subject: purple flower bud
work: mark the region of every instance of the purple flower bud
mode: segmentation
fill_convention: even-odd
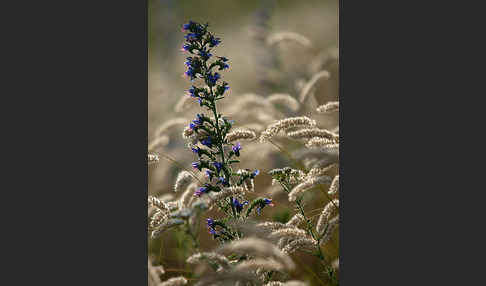
[[[240,144],[239,142],[234,146],[232,146],[232,150],[238,158],[240,155],[240,150],[242,149]]]
[[[223,166],[223,164],[219,162],[213,162],[214,167],[217,169],[217,173],[219,174]]]

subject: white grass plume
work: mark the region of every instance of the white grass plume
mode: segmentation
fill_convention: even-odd
[[[289,197],[289,201],[292,202],[296,200],[298,196],[302,194],[306,191],[317,185],[322,184],[331,183],[331,178],[328,176],[321,176],[319,177],[314,177],[310,178],[296,186],[288,195]]]
[[[294,98],[288,94],[284,94],[276,93],[277,94],[272,94],[265,100],[268,102],[272,104],[281,104],[285,106],[294,112],[299,110],[300,106],[300,103]]]
[[[285,224],[288,226],[294,226],[296,227],[300,225],[301,223],[305,221],[305,218],[301,215],[303,214],[296,214]]]
[[[234,268],[234,271],[249,271],[256,270],[260,268],[267,270],[279,271],[283,271],[285,268],[283,264],[273,259],[265,259],[257,258],[255,259],[247,260],[240,263]]]
[[[148,146],[148,150],[154,151],[161,147],[166,146],[169,142],[169,137],[164,135],[163,136],[157,137],[150,142]]]
[[[299,100],[301,104],[305,102],[309,95],[310,95],[311,91],[318,81],[322,79],[328,80],[330,78],[330,74],[327,70],[322,70],[314,75],[305,85],[301,91],[301,92],[299,96]]]
[[[293,32],[279,32],[271,35],[267,37],[266,41],[267,45],[272,46],[285,41],[290,41],[298,43],[303,46],[309,49],[312,45],[310,40],[306,37],[300,34]]]
[[[272,257],[281,262],[285,265],[287,269],[294,269],[295,265],[289,256],[283,253],[278,247],[271,243],[265,240],[253,237],[252,237],[239,240],[226,244],[220,248],[217,252],[232,251],[242,253],[251,254],[260,257]]]
[[[334,141],[339,139],[338,135],[328,130],[316,128],[305,128],[307,129],[303,129],[287,133],[287,137],[294,139],[302,139],[321,138],[332,140],[331,142],[335,142]]]
[[[336,196],[334,195],[338,194],[339,188],[339,175],[336,175],[332,181],[330,186],[329,189],[328,194],[332,196]]]
[[[236,129],[236,130],[229,132],[226,136],[226,140],[229,142],[233,142],[239,140],[246,140],[250,141],[255,139],[256,138],[256,134],[254,131],[250,130],[240,129]]]
[[[294,252],[298,250],[309,250],[313,249],[317,246],[317,242],[315,240],[308,238],[303,238],[301,239],[293,240],[282,249],[282,252],[289,254]]]
[[[308,286],[308,284],[304,282],[295,280],[291,280],[286,282],[275,281],[271,281],[266,284],[263,285],[265,286]]]
[[[188,121],[187,119],[180,117],[178,117],[170,120],[159,126],[154,133],[154,137],[156,138],[161,136],[164,135],[172,128],[181,125],[186,125]]]
[[[320,113],[328,113],[335,112],[339,111],[339,101],[332,101],[320,106],[315,110]]]
[[[157,285],[158,286],[178,286],[187,284],[187,279],[182,276],[177,277],[171,278]]]
[[[174,186],[174,192],[178,192],[187,186],[192,180],[192,174],[186,171],[183,171],[178,174],[175,185]]]
[[[324,229],[324,233],[320,234],[322,235],[322,237],[320,241],[320,245],[325,245],[331,238],[334,232],[337,228],[339,224],[339,216],[335,216],[337,217],[332,218]]]
[[[324,230],[325,224],[329,222],[331,217],[338,211],[337,207],[339,207],[339,200],[332,200],[334,201],[328,203],[324,208],[320,216],[319,217],[316,227],[316,229],[318,233],[322,233]]]
[[[200,252],[195,254],[194,254],[187,259],[186,262],[191,264],[195,264],[200,263],[200,262],[205,260],[211,262],[211,263],[215,263],[219,265],[224,268],[229,268],[230,266],[230,261],[224,256],[214,252]]]
[[[270,234],[270,238],[285,238],[292,239],[306,237],[308,233],[304,230],[300,229],[296,227],[287,227],[289,228],[284,228],[274,231]]]
[[[300,117],[293,117],[280,120],[268,126],[266,130],[260,135],[260,142],[264,143],[276,135],[281,131],[284,131],[291,128],[296,127],[313,127],[316,125],[316,121],[304,116]]]

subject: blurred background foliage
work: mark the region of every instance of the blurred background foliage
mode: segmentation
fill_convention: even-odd
[[[148,0],[149,89],[148,108],[148,133],[149,142],[154,139],[154,131],[163,123],[174,118],[187,118],[187,122],[199,111],[197,107],[181,114],[174,111],[174,107],[190,86],[190,81],[182,76],[185,70],[184,62],[186,55],[179,50],[184,40],[181,25],[189,20],[210,24],[210,30],[223,41],[213,54],[229,58],[230,69],[222,73],[223,79],[230,84],[229,96],[223,100],[220,110],[224,114],[233,99],[248,93],[264,96],[274,93],[287,93],[297,99],[303,83],[307,82],[319,70],[325,69],[331,72],[331,80],[317,85],[306,109],[302,109],[296,114],[283,111],[283,115],[290,116],[305,115],[318,120],[320,127],[332,129],[338,125],[337,116],[315,115],[315,107],[328,101],[338,99],[338,62],[328,62],[324,65],[316,64],[316,59],[336,52],[338,48],[339,0],[247,0],[243,1],[229,0]],[[156,263],[163,264],[166,271],[165,278],[183,275],[191,280],[193,266],[185,264],[185,258],[192,254],[192,244],[182,230],[172,229],[158,239],[149,241],[149,254]],[[243,142],[242,166],[252,169],[259,169],[263,172],[256,180],[256,190],[270,189],[271,178],[266,172],[273,168],[292,166],[290,161],[281,153],[258,152],[260,143]],[[162,159],[159,164],[149,166],[149,195],[171,194],[178,197],[172,190],[177,175],[181,168]],[[188,168],[194,159],[181,135],[184,124],[172,131],[170,143],[160,149]],[[265,209],[262,219],[285,222],[296,213],[286,196],[281,194],[273,196],[277,207]],[[314,275],[323,269],[316,269],[313,256],[302,253],[293,254],[296,262],[302,266],[296,273],[292,273],[292,278],[310,281],[314,285],[322,284]],[[271,47],[265,44],[266,37],[277,32],[296,32],[308,38],[313,45],[308,48],[292,43]],[[322,207],[327,202],[317,190],[306,198],[306,209],[315,210]],[[201,242],[200,249],[206,251],[213,249],[215,245],[202,222],[199,235]],[[323,250],[331,257],[338,257],[339,242],[337,236]],[[291,151],[299,147],[296,142],[283,141],[282,145]],[[234,127],[253,121],[238,119]],[[339,173],[336,168],[332,175]],[[309,215],[319,215],[315,211]],[[203,222],[209,215],[201,218]]]

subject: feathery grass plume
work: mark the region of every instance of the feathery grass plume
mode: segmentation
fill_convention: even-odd
[[[311,41],[306,37],[300,34],[293,32],[279,32],[273,34],[268,37],[266,41],[268,46],[272,46],[278,43],[280,43],[284,41],[291,41],[296,42],[305,47],[308,48],[312,47]]]
[[[183,171],[178,174],[175,185],[174,186],[174,192],[178,192],[187,186],[192,180],[192,174],[186,171]]]
[[[160,158],[159,159],[159,155],[155,154],[150,154],[149,152],[148,157],[148,164],[151,164],[159,162]]]
[[[266,100],[268,102],[272,104],[281,104],[285,106],[294,112],[299,110],[300,107],[300,103],[294,98],[288,94],[283,94],[277,93],[269,96]]]
[[[302,129],[295,131],[290,132],[286,134],[288,138],[298,139],[302,139],[321,138],[328,139],[334,142],[340,137],[336,134],[324,129],[314,128],[308,128],[306,129]]]
[[[226,140],[229,142],[233,142],[239,140],[246,140],[251,141],[255,139],[257,137],[256,136],[255,132],[251,130],[238,129],[231,132],[226,135]]]
[[[319,218],[316,227],[316,231],[321,234],[324,230],[325,224],[329,222],[331,217],[338,211],[337,207],[339,207],[339,200],[332,200],[334,201],[328,203],[324,208]]]
[[[317,247],[317,242],[313,239],[307,238],[304,238],[300,239],[294,240],[287,244],[282,250],[282,252],[289,254],[290,254],[298,250],[310,250],[315,249],[316,245]]]
[[[301,91],[300,95],[299,96],[299,100],[301,104],[305,102],[309,95],[311,91],[317,82],[322,79],[328,80],[330,78],[330,74],[327,70],[322,70],[314,75],[305,85]]]
[[[179,225],[184,224],[184,220],[178,219],[170,219],[165,221],[161,224],[154,230],[152,231],[151,236],[154,239],[160,236],[163,232],[169,228]]]
[[[270,234],[270,238],[288,238],[292,239],[306,237],[308,233],[304,230],[300,229],[296,227],[286,227],[288,228],[284,228],[274,231]]]
[[[186,125],[188,119],[179,117],[180,118],[175,118],[168,121],[167,121],[158,127],[154,133],[154,136],[155,138],[160,137],[169,131],[170,129],[175,127],[179,125]]]
[[[154,206],[161,210],[161,211],[170,212],[170,210],[166,203],[159,199],[153,196],[149,196],[148,199],[148,203],[149,207],[152,206]]]
[[[317,177],[324,175],[326,173],[337,165],[336,162],[325,167],[315,167],[309,170],[309,171],[306,176],[306,178]]]
[[[288,225],[278,222],[272,222],[269,221],[265,222],[256,224],[256,228],[257,227],[270,231],[272,231],[280,229],[289,227]]]
[[[291,128],[298,127],[313,127],[316,125],[316,121],[304,116],[301,117],[293,117],[280,120],[268,126],[266,130],[260,135],[260,142],[263,143],[267,141],[276,135],[281,131],[284,131]]]
[[[309,68],[310,72],[317,72],[327,65],[329,65],[339,60],[339,49],[338,49],[334,47],[320,52],[311,62]]]
[[[200,262],[205,260],[211,263],[217,264],[226,269],[230,267],[230,261],[224,256],[214,252],[201,252],[194,254],[187,259],[186,262],[191,264],[195,264],[200,263]]]
[[[339,111],[339,101],[332,101],[320,106],[315,110],[320,113],[329,113]]]
[[[334,149],[339,147],[339,145],[335,140],[331,140],[326,138],[324,138],[315,137],[311,139],[304,145],[308,148],[319,148]]]
[[[256,270],[260,268],[267,270],[279,271],[283,271],[286,267],[281,263],[273,259],[265,259],[257,258],[255,259],[247,260],[240,263],[234,268],[234,271],[249,271]]]
[[[273,257],[278,261],[283,263],[287,269],[294,269],[295,265],[289,256],[285,254],[273,244],[265,240],[253,237],[249,237],[232,242],[224,245],[217,250],[217,252],[233,251],[235,252],[254,255],[258,257]]]
[[[238,284],[239,285],[254,285],[254,282],[257,286],[260,283],[258,279],[253,273],[240,271],[231,271],[219,273],[215,275],[208,275],[196,283],[195,286],[204,286],[209,285],[213,286],[215,285],[222,286],[229,285],[233,286]]]
[[[154,229],[166,222],[169,217],[169,213],[159,210],[158,210],[151,216],[149,224],[149,229]]]
[[[193,182],[195,183],[192,183],[188,186],[179,199],[179,208],[188,207],[191,205],[190,203],[194,197],[193,195],[194,193],[197,189],[197,183]]]
[[[338,226],[339,224],[339,215],[330,220],[327,225],[324,229],[323,233],[320,234],[322,237],[320,241],[320,245],[324,245],[330,240],[332,235]]]
[[[286,282],[275,281],[271,281],[266,284],[263,285],[265,286],[308,286],[308,284],[304,282],[295,280],[291,280]]]
[[[156,150],[161,147],[166,146],[169,142],[169,137],[164,135],[164,136],[157,137],[151,141],[148,145],[148,150],[152,150],[150,151]]]
[[[296,186],[288,195],[289,197],[289,201],[292,202],[296,200],[298,196],[315,186],[321,184],[331,183],[331,178],[328,176],[321,176],[317,177],[313,177],[309,178],[305,181]]]
[[[301,215],[303,214],[296,214],[285,224],[288,226],[294,226],[296,227],[300,225],[301,223],[305,221],[305,218]]]
[[[176,113],[180,113],[188,110],[192,108],[190,107],[193,107],[193,100],[192,98],[187,96],[183,96],[176,104],[174,108],[174,110]]]
[[[330,186],[328,193],[329,195],[333,196],[337,194],[339,190],[339,175],[336,175],[333,179]]]
[[[187,279],[182,276],[177,277],[171,278],[163,282],[156,286],[178,286],[187,284]]]

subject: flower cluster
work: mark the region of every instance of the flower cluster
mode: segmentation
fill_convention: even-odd
[[[240,162],[236,159],[241,155],[242,145],[238,142],[232,143],[225,138],[230,131],[234,122],[217,113],[216,102],[224,97],[225,93],[229,88],[228,82],[222,81],[220,71],[230,68],[226,57],[213,56],[212,49],[220,44],[221,40],[208,31],[208,24],[203,25],[189,20],[189,23],[183,25],[182,30],[186,32],[184,44],[182,50],[191,54],[186,60],[187,70],[185,74],[193,83],[192,87],[188,91],[189,96],[198,100],[200,106],[206,108],[212,115],[207,115],[203,113],[197,114],[195,119],[189,123],[188,130],[197,139],[191,147],[192,152],[198,156],[198,161],[192,163],[192,167],[200,171],[204,171],[209,181],[195,192],[196,197],[213,192],[221,192],[222,188],[229,187],[233,184],[241,185],[244,181],[232,177],[241,175],[233,172],[231,165]],[[233,198],[226,203],[236,212],[241,206],[234,204]],[[202,87],[194,84],[195,79],[201,79],[205,83]],[[252,172],[251,180],[260,172],[257,170]],[[232,146],[228,150],[227,146]]]

